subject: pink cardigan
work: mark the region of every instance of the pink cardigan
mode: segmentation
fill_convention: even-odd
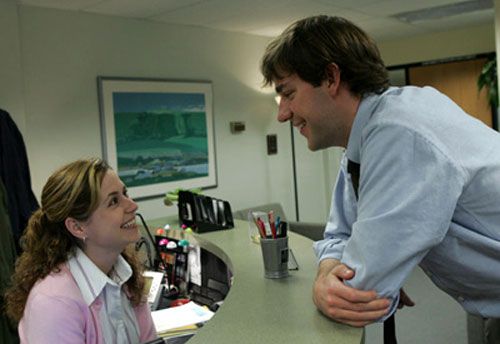
[[[30,292],[23,316],[18,327],[21,343],[51,344],[58,343],[99,344],[103,343],[99,312],[103,304],[101,297],[97,298],[91,305],[87,306],[75,281],[67,265],[63,264],[59,273],[52,273],[42,280],[36,283]],[[134,308],[139,328],[141,343],[157,338],[156,332],[148,304],[146,303]]]

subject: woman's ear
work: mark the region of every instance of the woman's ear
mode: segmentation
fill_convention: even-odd
[[[79,222],[75,219],[71,217],[69,217],[65,219],[65,225],[69,232],[74,236],[79,239],[83,240],[86,236],[84,231],[82,227]]]

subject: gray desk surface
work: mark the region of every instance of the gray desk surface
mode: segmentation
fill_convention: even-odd
[[[248,234],[248,224],[244,221],[236,220],[234,229],[205,233],[187,238],[195,241],[224,261],[233,274],[233,284],[223,304],[212,318],[188,343],[239,343],[326,343],[331,344],[340,343],[345,344],[362,342],[363,330],[335,323],[319,313],[312,302],[312,285],[316,272],[316,264],[311,240],[293,233],[289,233],[289,246],[294,253],[300,267],[298,271],[290,271],[290,277],[278,280],[264,279],[264,274],[260,246],[250,241]],[[165,225],[165,218],[147,221],[151,229]]]

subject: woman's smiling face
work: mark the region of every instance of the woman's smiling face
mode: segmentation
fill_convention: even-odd
[[[140,236],[140,231],[135,221],[137,205],[127,194],[126,187],[114,171],[108,170],[102,180],[98,206],[89,218],[83,225],[86,234],[85,247],[85,252],[94,252],[111,251],[119,253],[123,251],[126,246],[139,240]]]

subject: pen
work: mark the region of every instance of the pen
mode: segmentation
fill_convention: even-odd
[[[272,210],[268,212],[268,216],[271,229],[271,232],[273,239],[276,239],[276,230],[274,218],[274,213]]]
[[[277,232],[277,236],[280,236],[281,235],[281,231],[279,230],[281,230],[280,225],[281,220],[280,216],[277,216],[276,221],[275,227],[276,227]]]

